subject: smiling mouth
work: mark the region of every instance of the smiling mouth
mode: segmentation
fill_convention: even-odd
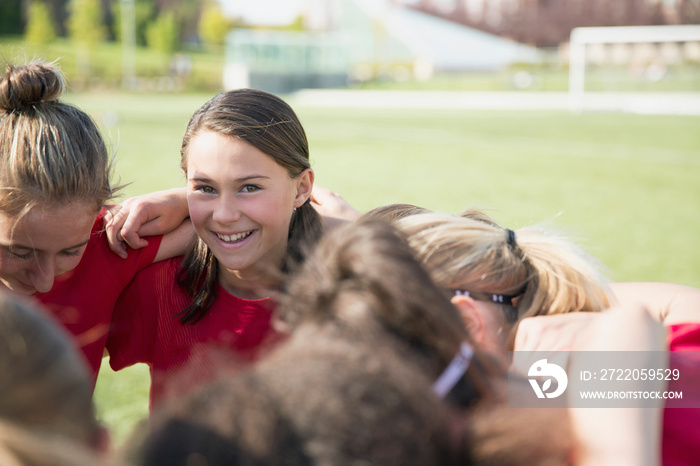
[[[2,282],[0,286],[4,285],[4,286],[13,291],[22,294],[33,294],[37,292],[36,288],[23,282],[17,279],[14,286],[10,286],[8,283]]]
[[[255,230],[250,230],[250,231],[239,233],[232,235],[224,235],[217,233],[214,234],[221,240],[227,243],[236,243],[241,241],[250,236]]]

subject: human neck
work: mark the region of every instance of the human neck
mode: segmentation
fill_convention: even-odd
[[[266,298],[273,294],[276,283],[269,275],[259,270],[253,271],[248,271],[230,270],[220,266],[219,275],[219,282],[224,289],[231,294],[239,298],[253,300]]]

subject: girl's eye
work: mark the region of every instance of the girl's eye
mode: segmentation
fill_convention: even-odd
[[[27,259],[31,257],[33,253],[29,252],[24,254],[19,254],[15,252],[14,252],[10,249],[8,249],[8,251],[11,257],[18,259]]]
[[[81,249],[77,249],[77,250],[64,251],[63,254],[67,256],[72,256],[70,257],[79,256],[81,253]]]
[[[196,192],[197,191],[207,194],[212,194],[216,192],[216,191],[213,187],[209,186],[197,186],[194,188]]]
[[[260,187],[256,185],[245,185],[241,190],[242,192],[251,193],[256,191],[260,189]]]

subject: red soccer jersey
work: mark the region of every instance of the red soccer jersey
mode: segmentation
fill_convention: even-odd
[[[56,277],[52,289],[48,292],[35,294],[36,299],[73,335],[78,346],[84,355],[91,370],[94,385],[101,364],[113,309],[118,297],[137,272],[152,263],[158,251],[162,238],[158,236],[149,238],[147,247],[137,250],[129,249],[127,260],[122,259],[110,250],[104,228],[103,212],[101,212],[93,226],[90,238],[83,256],[77,267]]]
[[[697,465],[700,457],[700,407],[681,407],[691,405],[697,406],[700,401],[700,323],[670,325],[668,337],[670,356],[670,368],[679,370],[680,379],[669,383],[668,391],[681,391],[684,399],[672,400],[667,400],[663,415],[662,462],[663,466],[684,466]]]
[[[248,300],[235,297],[219,286],[214,303],[205,316],[194,324],[181,324],[178,314],[188,306],[192,299],[175,281],[183,258],[177,258],[155,264],[140,272],[122,295],[115,308],[113,323],[107,343],[112,368],[116,371],[140,362],[148,364],[151,371],[151,383],[150,402],[152,407],[162,400],[174,388],[169,385],[175,379],[179,386],[186,376],[182,371],[193,367],[192,361],[197,357],[196,375],[191,374],[186,383],[191,386],[194,379],[209,375],[201,366],[212,353],[231,354],[244,361],[253,360],[258,354],[264,342],[276,335],[271,329],[272,301],[268,298],[257,300]]]

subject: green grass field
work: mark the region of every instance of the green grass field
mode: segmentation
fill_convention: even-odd
[[[409,202],[452,214],[470,206],[483,208],[504,225],[513,228],[544,222],[572,236],[607,267],[612,281],[669,281],[700,287],[700,133],[700,117],[647,116],[618,114],[594,114],[574,115],[563,112],[535,111],[377,110],[300,108],[296,109],[308,133],[317,182],[340,193],[362,211],[386,203]],[[90,111],[104,126],[117,154],[116,168],[123,182],[132,182],[123,192],[126,196],[185,184],[179,168],[179,142],[190,114],[211,95],[162,95],[82,94],[67,96],[69,100]],[[147,415],[148,371],[140,366],[114,375],[104,364],[96,393],[97,404],[103,420],[112,428],[117,445],[122,442],[137,421]]]

